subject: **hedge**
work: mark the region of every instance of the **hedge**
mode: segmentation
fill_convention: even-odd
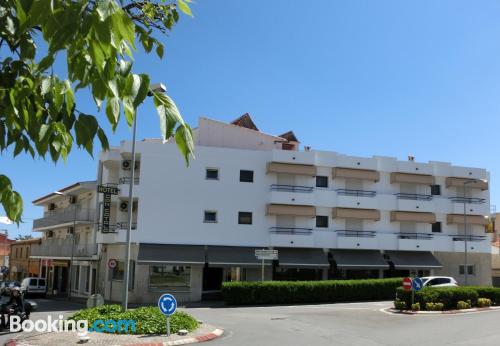
[[[378,300],[393,299],[395,295],[395,289],[401,285],[402,279],[399,278],[385,279],[349,280],[298,281],[233,282],[227,282],[222,285],[222,293],[226,304],[232,305],[275,304],[337,302]]]
[[[465,302],[470,301],[472,306],[477,306],[478,298],[486,298],[490,300],[492,305],[500,305],[500,288],[486,287],[444,287],[440,288],[426,287],[420,291],[415,293],[415,302],[419,302],[421,307],[425,307],[427,303],[443,303],[445,310],[456,309],[459,301]],[[407,306],[411,306],[411,291],[405,291],[402,287],[398,287],[396,291],[397,293],[397,298],[405,302]]]

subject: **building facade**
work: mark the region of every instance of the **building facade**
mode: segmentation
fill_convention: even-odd
[[[384,156],[356,157],[328,151],[300,150],[300,143],[291,131],[278,136],[260,132],[249,116],[245,115],[229,124],[201,117],[195,131],[196,157],[187,167],[174,144],[151,138],[137,142],[136,167],[131,167],[131,142],[126,142],[100,155],[97,184],[118,186],[120,193],[112,197],[110,215],[111,233],[96,232],[101,259],[98,270],[98,289],[108,300],[121,300],[127,220],[129,207],[133,212],[130,302],[153,302],[165,291],[174,293],[182,301],[196,301],[219,290],[224,280],[261,280],[261,263],[254,255],[255,249],[271,248],[279,251],[278,261],[265,261],[265,280],[308,280],[389,277],[408,275],[450,275],[462,283],[467,271],[469,285],[491,285],[491,238],[485,231],[489,209],[489,173],[484,169],[455,166],[445,162],[419,163],[410,157],[407,162]],[[134,200],[128,201],[128,186],[131,169],[135,169]],[[117,260],[117,268],[109,269],[107,264],[110,259]],[[467,268],[464,257],[465,245],[468,253]],[[102,205],[102,196],[98,196],[98,205]]]
[[[40,260],[41,276],[47,278],[48,288],[48,294],[55,295],[69,295],[77,297],[86,297],[94,292],[97,276],[98,246],[96,240],[97,225],[96,200],[96,181],[87,181],[73,184],[33,201],[34,205],[43,207],[43,217],[33,220],[33,231],[41,233],[41,244],[32,244],[30,259]]]
[[[21,281],[27,277],[38,277],[40,273],[40,259],[34,259],[30,258],[31,254],[32,246],[38,246],[42,243],[40,238],[34,238],[36,239],[21,240],[15,241],[10,244],[10,251],[11,255],[10,258],[9,279],[13,281]]]
[[[3,279],[8,275],[8,269],[10,265],[10,244],[14,241],[10,239],[9,240],[7,231],[6,230],[0,233],[0,278]]]

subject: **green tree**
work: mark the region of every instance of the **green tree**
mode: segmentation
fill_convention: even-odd
[[[87,89],[91,91],[97,110],[103,109],[107,119],[114,131],[123,116],[130,127],[139,106],[150,96],[158,112],[162,137],[166,140],[174,139],[187,164],[193,149],[192,130],[183,120],[175,103],[166,94],[150,90],[150,79],[147,74],[133,74],[133,53],[140,44],[148,55],[154,51],[159,57],[163,58],[164,46],[154,35],[168,32],[179,19],[179,10],[190,16],[189,0],[178,0],[174,2],[144,0],[140,1],[118,0],[1,0],[0,5],[0,153],[12,152],[14,157],[22,153],[44,158],[48,155],[55,162],[61,158],[65,161],[75,142],[92,156],[94,141],[98,139],[104,151],[109,148],[108,139],[101,125],[104,120],[78,110],[75,93],[79,89]],[[19,223],[22,213],[22,197],[14,190],[10,178],[0,174],[0,202],[10,219]],[[59,78],[54,70],[54,61],[58,57],[65,60],[67,79]],[[44,41],[47,49],[40,49],[36,44]]]

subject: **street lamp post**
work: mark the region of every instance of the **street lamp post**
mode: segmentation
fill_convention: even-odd
[[[122,299],[122,311],[126,311],[128,306],[128,290],[130,278],[130,262],[131,240],[132,220],[133,198],[133,191],[135,176],[136,147],[136,137],[137,115],[137,111],[134,116],[133,123],[131,163],[128,202],[129,200],[128,217],[128,224],[126,238],[124,272],[123,288]],[[150,90],[153,91],[166,92],[166,88],[162,83],[150,85]]]

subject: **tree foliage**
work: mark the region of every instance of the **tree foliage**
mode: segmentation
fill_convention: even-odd
[[[15,240],[19,241],[20,240],[27,240],[34,239],[32,235],[29,234],[25,235],[20,234],[16,236]]]
[[[92,155],[97,138],[104,150],[109,148],[108,139],[102,125],[103,121],[109,122],[114,132],[122,117],[131,125],[140,105],[151,95],[158,112],[162,137],[166,140],[173,138],[187,162],[193,151],[192,130],[184,121],[176,105],[167,94],[150,90],[150,79],[147,74],[133,74],[133,54],[140,44],[147,54],[154,52],[162,59],[165,47],[153,34],[169,32],[179,19],[179,10],[191,16],[188,0],[173,2],[145,0],[141,1],[111,0],[1,0],[0,5],[0,152],[5,154],[6,150],[16,156],[23,153],[34,157],[48,157],[55,162],[61,158],[65,160],[75,144]],[[19,222],[22,214],[22,197],[14,190],[9,177],[0,174],[0,202],[10,219]],[[100,120],[96,116],[79,111],[75,94],[78,89],[90,89],[97,111],[103,110],[107,120]],[[54,69],[55,59],[63,59],[67,64],[66,79],[58,77]],[[44,42],[44,49],[37,46]]]

